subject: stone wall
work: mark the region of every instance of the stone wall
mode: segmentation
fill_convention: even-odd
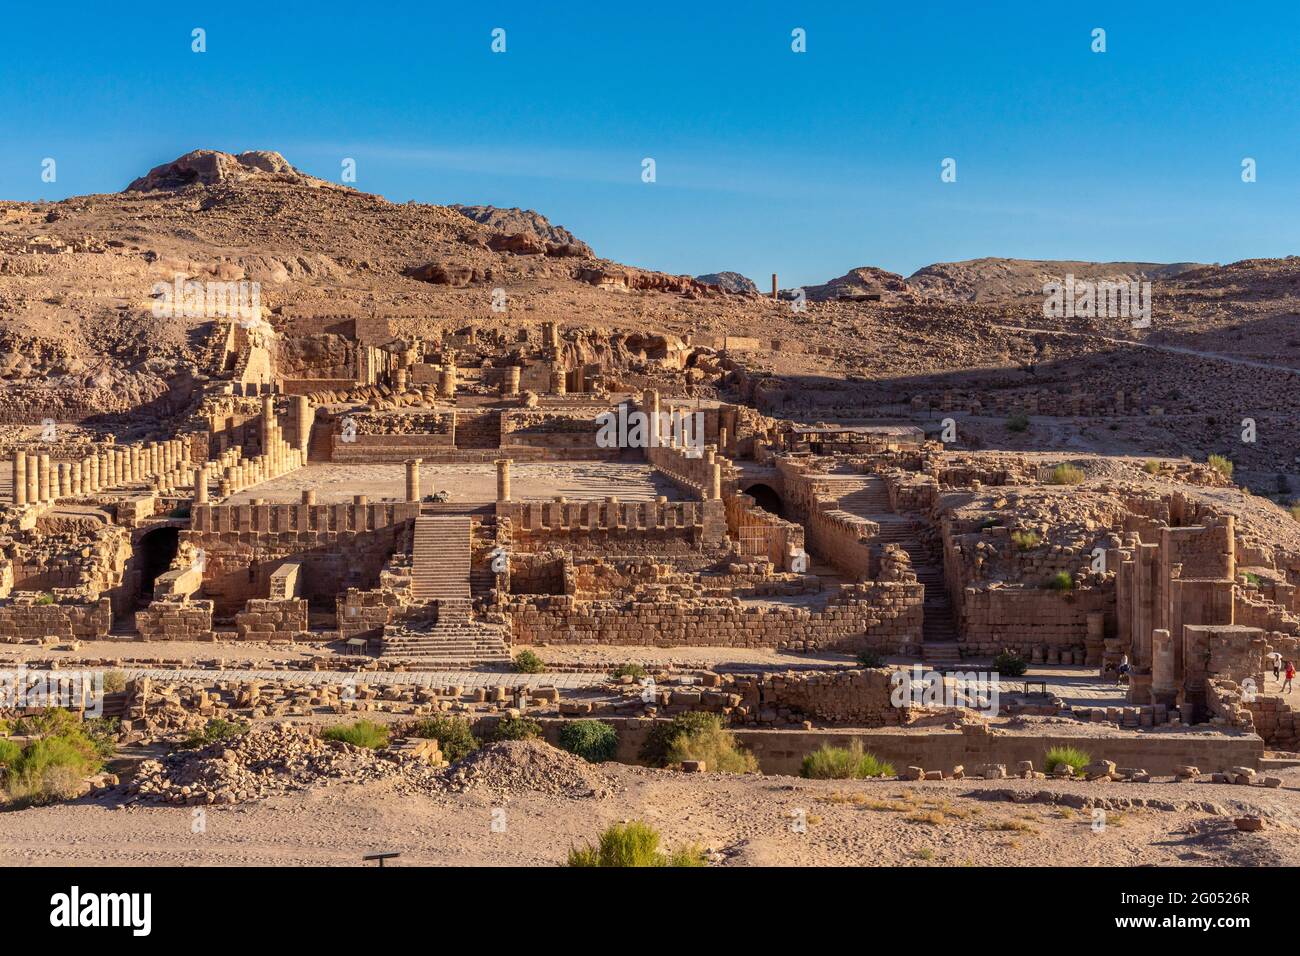
[[[712,598],[669,601],[583,601],[570,596],[511,595],[500,609],[510,615],[514,643],[602,644],[615,645],[768,647],[810,650],[831,648],[853,653],[868,646],[884,654],[918,654],[921,634],[923,587],[914,582],[874,582],[842,586],[819,611],[787,605],[746,605],[738,599]]]
[[[91,603],[61,604],[38,604],[36,595],[23,595],[18,597],[0,600],[0,641],[38,640],[47,637],[57,637],[61,639],[97,639],[107,635],[112,626],[112,609],[110,599],[105,597]]]
[[[213,600],[218,617],[231,617],[243,608],[246,601],[271,597],[272,578],[288,561],[301,563],[299,594],[319,607],[334,608],[336,596],[349,588],[373,587],[391,554],[405,546],[419,503],[393,502],[322,505],[195,505],[192,530],[183,532],[180,539],[205,553],[203,593]]]
[[[135,627],[141,640],[201,641],[214,639],[212,631],[214,603],[210,600],[193,600],[177,596],[172,596],[165,599],[152,601],[148,607],[135,613]]]
[[[244,609],[235,615],[236,632],[239,639],[262,641],[293,641],[302,639],[308,627],[308,604],[306,600],[294,598],[276,600],[270,599],[250,599]]]

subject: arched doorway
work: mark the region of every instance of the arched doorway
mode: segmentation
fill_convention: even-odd
[[[137,605],[147,606],[153,599],[155,582],[158,576],[166,571],[177,554],[179,542],[179,529],[175,527],[159,527],[141,537],[136,547],[136,554],[139,586],[137,594]]]
[[[744,493],[753,497],[757,506],[780,517],[784,517],[784,508],[783,503],[778,493],[767,484],[757,483],[745,489]]]

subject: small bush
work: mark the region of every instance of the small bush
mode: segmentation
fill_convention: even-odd
[[[677,715],[667,722],[655,722],[646,736],[639,753],[640,760],[651,766],[660,767],[668,766],[667,756],[670,743],[675,737],[718,722],[718,718],[714,715],[692,711]]]
[[[1010,538],[1015,548],[1019,551],[1028,551],[1040,545],[1042,540],[1041,536],[1038,532],[1030,530],[1031,531],[1012,531]]]
[[[1015,413],[1008,417],[1006,421],[1006,427],[1009,432],[1022,433],[1028,430],[1030,422],[1027,416],[1022,413]]]
[[[875,755],[864,752],[860,741],[853,741],[847,748],[824,745],[804,758],[801,769],[801,776],[813,779],[860,779],[878,777],[895,776],[895,770],[891,763],[879,760]]]
[[[1077,485],[1084,481],[1085,475],[1083,469],[1068,463],[1063,463],[1056,466],[1048,475],[1047,482],[1054,485]]]
[[[530,650],[524,650],[515,657],[513,663],[514,672],[533,674],[542,672],[545,668],[545,664],[539,656]]]
[[[321,732],[321,737],[327,740],[344,742],[356,746],[371,749],[380,749],[388,745],[390,731],[387,726],[364,720],[359,720],[354,723],[337,725],[326,728]]]
[[[1064,570],[1053,575],[1047,582],[1047,588],[1058,591],[1068,591],[1073,589],[1074,581],[1072,575]]]
[[[45,733],[21,748],[12,740],[0,740],[0,763],[3,767],[3,795],[13,808],[75,798],[82,792],[84,778],[101,770],[106,755],[112,752],[111,740],[106,743],[88,730],[69,712],[55,709],[30,718],[24,717],[18,723],[28,725],[27,732]]]
[[[103,676],[103,689],[104,693],[120,693],[126,689],[127,679],[125,673],[119,670],[111,670],[105,672]]]
[[[1231,479],[1234,467],[1233,462],[1224,456],[1216,455],[1210,455],[1206,463],[1214,470],[1222,475],[1224,478]]]
[[[712,722],[691,732],[678,735],[670,741],[667,753],[667,764],[674,767],[688,761],[703,761],[708,771],[731,773],[747,773],[756,772],[758,768],[756,758],[748,751],[739,746],[733,733],[722,725],[721,719],[713,715],[706,715],[714,718]]]
[[[1154,460],[1147,460],[1143,466],[1143,470],[1150,475],[1155,475],[1159,474],[1161,470],[1161,466],[1159,462]]]
[[[870,648],[866,648],[859,652],[856,659],[859,666],[865,668],[878,668],[884,666],[884,658],[876,651]]]
[[[626,676],[635,680],[639,680],[647,676],[647,670],[642,665],[634,663],[622,663],[611,672],[611,676],[615,679],[619,679]]]
[[[536,721],[525,717],[506,717],[498,722],[493,734],[493,741],[538,739],[543,736],[542,726]]]
[[[179,746],[184,749],[196,749],[204,747],[210,744],[246,733],[249,725],[229,721],[222,718],[211,718],[202,729],[192,730]]]
[[[1004,676],[1017,677],[1025,675],[1029,664],[1018,654],[1012,651],[1004,650],[994,658],[993,667],[995,672]]]
[[[559,737],[560,744],[563,749],[593,763],[602,762],[614,759],[617,749],[618,737],[614,727],[602,721],[589,719],[568,722],[562,728]]]
[[[450,762],[460,759],[472,752],[479,747],[479,741],[473,734],[468,722],[464,718],[439,716],[422,720],[411,726],[408,732],[412,736],[437,740],[443,756]]]
[[[685,760],[704,761],[709,771],[740,773],[753,772],[758,768],[755,758],[737,745],[734,734],[723,726],[722,720],[718,715],[698,712],[687,712],[676,716],[670,721],[655,724],[647,736],[640,753],[641,759],[652,766],[665,767],[679,765]]]
[[[1252,572],[1243,572],[1243,576],[1248,585],[1254,588],[1259,588],[1263,583],[1263,579],[1258,575]]]
[[[36,598],[34,603],[39,606],[53,605],[55,601],[53,594],[43,593]]]
[[[654,828],[640,821],[632,821],[626,824],[613,824],[602,832],[594,845],[570,851],[568,862],[569,867],[696,867],[706,865],[703,849],[690,845],[667,854],[659,849],[661,837]]]
[[[1091,756],[1086,752],[1073,747],[1053,747],[1047,751],[1044,760],[1044,769],[1046,773],[1051,774],[1061,765],[1070,767],[1073,774],[1078,775],[1084,767],[1092,762]]]

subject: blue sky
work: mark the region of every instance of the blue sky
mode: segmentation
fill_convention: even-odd
[[[487,203],[535,208],[615,260],[676,273],[740,270],[763,285],[774,270],[786,286],[822,282],[858,265],[876,265],[906,274],[930,262],[987,256],[1209,262],[1300,253],[1300,4],[1286,4],[1004,3],[687,4],[485,3],[295,3],[159,8],[139,15],[114,4],[10,2],[0,26],[0,198],[29,200],[118,190],[143,171],[193,148],[276,149],[307,172],[337,181],[345,156],[357,160],[357,187],[400,201]],[[807,53],[791,52],[791,29],[807,30]],[[1257,160],[1258,182],[1241,182],[1242,158]],[[194,27],[207,30],[207,53],[190,52]],[[44,157],[57,159],[57,183],[40,181]],[[940,163],[957,159],[957,182],[941,183]],[[505,28],[507,52],[491,53],[491,30]],[[1106,29],[1107,52],[1091,53],[1091,31]],[[656,160],[656,183],[640,181],[645,156]]]

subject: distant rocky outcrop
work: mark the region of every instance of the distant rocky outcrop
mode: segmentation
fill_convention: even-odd
[[[853,269],[846,274],[822,285],[804,287],[806,298],[811,301],[884,299],[908,292],[908,282],[900,275],[870,266]]]
[[[527,255],[544,254],[555,257],[581,257],[594,258],[594,250],[563,227],[555,225],[536,211],[517,208],[500,208],[488,205],[473,206],[453,204],[448,207],[494,231],[488,246],[495,251]]]
[[[213,185],[244,180],[255,177],[273,177],[283,181],[307,183],[314,179],[296,170],[279,152],[258,150],[244,152],[237,155],[209,149],[196,149],[176,159],[153,168],[147,174],[132,181],[126,188],[126,192],[149,192],[159,190],[178,190],[194,185]]]
[[[1062,281],[1067,274],[1080,281],[1151,281],[1171,279],[1201,268],[1199,264],[1189,263],[1100,262],[1060,260],[1030,260],[987,257],[973,260],[937,263],[919,269],[907,279],[907,285],[920,294],[961,302],[986,302],[1026,296],[1041,296],[1044,284]]]
[[[735,272],[726,271],[717,273],[701,275],[695,277],[697,281],[706,285],[715,286],[726,292],[744,294],[759,294],[758,288],[754,282],[745,276]]]

